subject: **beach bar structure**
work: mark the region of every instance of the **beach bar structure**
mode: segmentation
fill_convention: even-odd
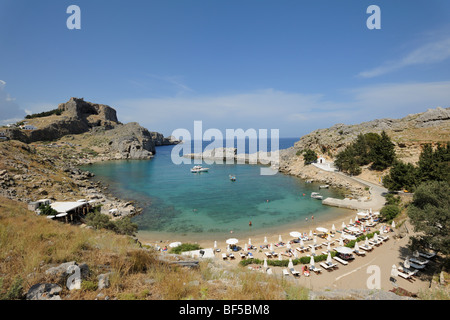
[[[82,216],[86,215],[89,211],[92,204],[84,200],[80,200],[75,202],[55,202],[50,204],[51,207],[59,213],[54,217],[59,218],[65,218],[66,222],[73,221],[75,216]]]

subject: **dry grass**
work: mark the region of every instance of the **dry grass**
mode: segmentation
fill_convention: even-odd
[[[78,300],[85,299],[95,299],[100,292],[97,288],[97,276],[103,273],[111,273],[110,287],[102,290],[102,294],[113,299],[146,299],[161,300],[201,299],[252,300],[297,299],[307,298],[307,292],[289,281],[250,271],[241,267],[226,270],[216,266],[213,261],[202,262],[199,268],[194,269],[166,264],[157,259],[159,253],[146,249],[139,248],[133,239],[106,231],[98,231],[65,224],[47,219],[27,210],[24,204],[0,197],[0,296],[11,288],[16,280],[21,278],[22,294],[26,293],[31,286],[39,282],[58,283],[63,287],[62,298]],[[90,274],[82,283],[82,289],[69,291],[61,279],[56,279],[44,273],[47,268],[75,260],[78,264],[85,263],[89,266]]]

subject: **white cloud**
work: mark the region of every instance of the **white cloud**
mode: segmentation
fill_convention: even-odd
[[[197,120],[202,120],[205,128],[217,128],[221,130],[228,128],[280,129],[280,136],[297,136],[319,128],[328,127],[338,123],[345,123],[349,124],[381,118],[399,118],[411,113],[422,112],[438,106],[448,107],[450,100],[450,81],[446,82],[412,83],[393,83],[346,90],[342,92],[347,97],[343,100],[333,101],[320,94],[312,94],[292,93],[271,89],[267,89],[244,93],[227,94],[212,96],[178,97],[119,100],[112,105],[118,110],[119,119],[123,122],[137,121],[142,125],[153,131],[158,131],[168,135],[176,128],[185,128]]]
[[[0,80],[0,124],[3,125],[14,122],[16,122],[21,119],[25,116],[25,112],[21,109],[17,103],[15,103],[15,98],[12,98],[9,93],[5,92],[6,83],[4,80]]]
[[[405,67],[417,65],[438,63],[450,58],[450,37],[428,43],[412,51],[399,60],[387,62],[375,68],[359,73],[359,76],[365,78],[370,78],[386,74]]]

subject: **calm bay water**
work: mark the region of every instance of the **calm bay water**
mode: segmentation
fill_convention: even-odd
[[[194,164],[174,165],[171,160],[171,152],[174,146],[159,146],[155,157],[151,160],[143,161],[109,161],[88,166],[84,168],[96,174],[96,178],[110,184],[110,191],[118,197],[136,201],[145,209],[142,214],[133,218],[133,222],[139,224],[139,233],[149,238],[158,239],[174,238],[187,240],[214,239],[221,235],[228,237],[232,230],[235,237],[245,237],[262,231],[285,226],[302,226],[314,216],[315,221],[325,220],[347,211],[324,206],[317,200],[311,198],[310,193],[319,191],[318,184],[308,184],[298,178],[278,173],[271,176],[260,176],[260,166],[244,164],[216,164],[202,165],[210,168],[209,172],[194,174],[189,171]],[[288,148],[299,140],[295,138],[289,139],[280,139],[280,149]],[[319,192],[325,197],[330,196],[339,197],[336,191],[323,189]],[[230,181],[229,175],[235,175],[237,179],[235,182]],[[252,226],[248,226],[251,220]]]

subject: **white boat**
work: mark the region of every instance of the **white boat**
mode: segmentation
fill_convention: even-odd
[[[322,200],[323,198],[323,196],[316,192],[312,192],[311,195],[312,198]]]
[[[329,185],[323,185],[319,186],[319,189],[325,189],[329,188]]]
[[[233,175],[229,175],[230,180],[232,181],[236,181],[236,177]]]
[[[205,172],[206,172],[210,169],[208,168],[204,168],[201,166],[194,166],[191,170],[192,173]]]

